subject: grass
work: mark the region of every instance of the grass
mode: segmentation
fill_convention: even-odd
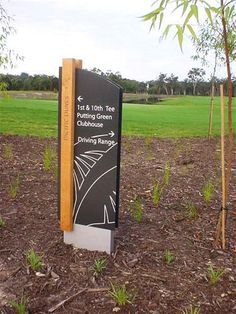
[[[0,218],[0,229],[5,227],[6,224],[5,221],[1,216]]]
[[[211,284],[214,285],[218,283],[221,279],[225,272],[225,270],[224,269],[220,269],[215,267],[211,265],[210,265],[207,270],[207,277]]]
[[[154,184],[153,188],[152,197],[153,204],[154,206],[158,206],[158,204],[159,204],[162,192],[162,190],[158,181],[157,180]]]
[[[185,214],[186,218],[191,219],[196,219],[198,216],[198,211],[195,205],[190,201],[191,202],[188,202],[185,206]]]
[[[184,97],[180,97],[163,101],[161,104],[153,105],[124,105],[123,112],[123,134],[133,135],[167,137],[202,137],[207,136],[208,124],[208,113],[209,97],[199,97],[188,96]],[[214,110],[213,125],[213,135],[219,135],[220,131],[220,114],[219,97],[216,100],[216,105]],[[234,99],[233,111],[235,111],[235,101]]]
[[[4,158],[8,160],[12,159],[13,155],[13,148],[12,144],[10,144],[6,143],[3,147],[3,158]]]
[[[200,314],[200,308],[198,307],[194,307],[191,305],[190,307],[186,308],[183,310],[182,310],[181,314]]]
[[[175,258],[174,253],[167,249],[166,251],[165,249],[164,256],[164,260],[167,265],[170,265],[174,262]]]
[[[27,298],[24,296],[22,296],[20,301],[19,302],[15,300],[9,301],[9,303],[13,309],[14,309],[17,314],[26,314],[27,312],[26,305],[27,307]]]
[[[20,178],[19,173],[17,176],[12,178],[10,182],[8,193],[10,197],[10,198],[15,199],[19,191],[20,187]]]
[[[214,191],[214,183],[210,180],[208,180],[208,181],[204,183],[202,190],[203,197],[205,202],[209,203],[212,199]]]
[[[26,259],[27,265],[31,267],[34,271],[36,271],[42,268],[42,263],[41,259],[43,259],[33,250],[35,249],[31,249],[27,251],[26,255]]]
[[[0,133],[18,135],[33,135],[43,137],[57,137],[57,114],[58,110],[56,101],[41,100],[21,99],[2,99],[0,102]]]
[[[208,126],[208,113],[209,97],[194,96],[184,96],[166,100],[161,103],[154,105],[123,104],[123,108],[122,131],[123,135],[132,136],[132,135],[149,137],[153,136],[162,137],[201,137],[207,136]],[[0,99],[0,133],[8,134],[29,135],[33,135],[43,137],[57,137],[57,116],[58,108],[57,101],[53,100],[17,99]],[[215,104],[213,123],[213,135],[219,135],[220,129],[220,115],[219,96]],[[236,103],[235,98],[233,101],[233,111],[235,111]]]
[[[142,199],[139,197],[137,197],[133,203],[131,205],[131,212],[134,219],[137,223],[141,223],[142,221],[143,214],[142,203]]]
[[[165,164],[164,170],[163,181],[163,185],[165,186],[169,185],[171,173],[170,163],[167,161]]]
[[[132,304],[134,299],[134,296],[129,292],[128,291],[125,285],[113,285],[111,282],[111,289],[109,292],[109,293],[115,301],[117,305],[122,306],[126,305],[127,304]]]
[[[43,154],[43,168],[47,171],[51,170],[52,169],[53,169],[55,163],[56,157],[56,153],[54,149],[52,147],[46,146],[44,151]]]
[[[106,266],[107,263],[105,259],[96,259],[94,262],[93,268],[94,274],[93,272],[94,276],[96,276],[97,277],[102,274],[103,270],[107,267]]]

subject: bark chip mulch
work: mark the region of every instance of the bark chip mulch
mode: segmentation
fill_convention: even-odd
[[[213,139],[209,142],[205,139],[148,139],[123,137],[122,142],[120,197],[120,215],[119,226],[115,235],[115,251],[111,255],[74,248],[63,243],[62,233],[59,228],[57,208],[57,162],[55,158],[49,170],[44,170],[43,157],[46,147],[50,147],[56,152],[57,144],[55,139],[42,139],[34,137],[6,136],[0,135],[0,217],[6,224],[0,228],[0,313],[7,314],[16,313],[9,303],[13,300],[19,302],[23,295],[26,299],[28,313],[58,313],[62,314],[85,313],[128,313],[177,314],[191,308],[199,308],[201,314],[236,314],[236,217],[235,207],[236,199],[236,174],[235,151],[234,157],[227,224],[227,250],[223,251],[214,245],[216,225],[221,205],[220,154],[219,139]],[[117,305],[110,293],[112,283],[115,287],[124,285],[128,291],[130,303],[123,306]],[[26,263],[26,254],[29,249],[33,249],[42,258],[42,268],[34,272]],[[210,283],[207,272],[210,266],[217,270],[225,270],[219,282],[215,284]],[[100,275],[94,275],[94,262],[103,258],[107,263]],[[160,196],[159,204],[153,205],[153,187],[156,186],[156,200]],[[10,185],[13,189],[16,182],[16,197],[11,196]],[[172,253],[173,260],[168,264],[164,257]],[[208,202],[203,197],[207,190],[210,197]]]

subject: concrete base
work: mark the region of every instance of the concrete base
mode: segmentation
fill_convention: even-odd
[[[67,244],[72,244],[74,247],[79,248],[86,249],[92,251],[99,251],[106,252],[109,254],[113,253],[114,247],[114,231],[110,230],[93,227],[76,224],[74,224],[73,227],[73,231],[71,232],[64,231],[64,242]]]

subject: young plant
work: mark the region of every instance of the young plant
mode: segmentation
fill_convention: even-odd
[[[151,146],[152,142],[152,137],[148,136],[150,137],[145,137],[145,141],[144,139],[145,145],[149,148]]]
[[[211,265],[210,265],[207,270],[207,276],[211,284],[214,285],[218,283],[224,274],[225,272],[226,271],[222,269],[218,269],[214,267]]]
[[[5,221],[1,216],[0,219],[0,229],[5,227]]]
[[[186,308],[183,310],[182,310],[181,314],[200,314],[200,308],[198,307],[194,307],[191,305],[190,307]]]
[[[26,306],[27,304],[27,298],[24,296],[22,296],[20,302],[18,302],[15,300],[9,301],[9,303],[14,310],[15,310],[17,314],[26,314],[27,312]]]
[[[43,168],[47,171],[51,170],[53,167],[53,166],[55,159],[55,155],[56,157],[55,151],[50,147],[48,146],[47,145],[43,154]]]
[[[6,143],[3,147],[3,157],[6,159],[11,159],[13,156],[13,151],[12,144]]]
[[[137,197],[132,205],[131,211],[132,209],[132,214],[134,218],[137,223],[141,223],[143,214],[142,205],[142,199],[139,197]]]
[[[115,301],[117,305],[122,306],[128,304],[132,304],[134,299],[134,296],[130,293],[127,290],[125,285],[118,285],[116,286],[111,283],[111,289],[109,292],[109,293]]]
[[[42,260],[41,256],[38,255],[34,250],[35,249],[31,249],[27,251],[26,255],[26,259],[27,265],[31,267],[34,271],[36,271],[42,268],[42,263],[41,259]]]
[[[164,186],[168,186],[170,181],[171,170],[169,161],[168,160],[165,164],[164,170],[163,183]]]
[[[175,257],[174,258],[174,253],[169,250],[165,250],[164,255],[164,261],[165,261],[167,265],[171,265],[174,261]]]
[[[202,190],[204,200],[208,203],[211,201],[213,195],[214,189],[214,185],[212,181],[210,180],[206,182],[203,187]]]
[[[104,259],[96,259],[94,263],[93,270],[94,272],[94,276],[98,277],[103,271],[106,267],[106,260]]]
[[[150,149],[147,154],[147,158],[146,156],[147,161],[151,161],[155,159],[155,157],[152,151]]]
[[[162,190],[158,181],[156,181],[153,188],[152,198],[153,204],[154,206],[158,206],[158,205],[160,201]]]
[[[52,166],[52,171],[55,178],[58,178],[58,165],[56,164],[54,164],[53,168]]]
[[[20,180],[19,173],[17,176],[11,179],[9,189],[9,196],[14,199],[17,195],[19,191],[20,187]]]
[[[186,206],[185,207],[185,214],[187,218],[192,219],[196,219],[198,215],[198,211],[196,207],[192,202],[188,202]]]

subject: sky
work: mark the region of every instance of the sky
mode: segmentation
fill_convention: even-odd
[[[25,72],[32,75],[37,74],[58,75],[58,69],[62,64],[63,58],[74,58],[83,60],[83,68],[90,69],[95,67],[105,71],[120,72],[122,77],[144,81],[156,79],[160,73],[175,74],[181,79],[186,78],[189,70],[193,67],[201,67],[200,63],[193,61],[191,57],[194,53],[191,42],[187,37],[184,43],[184,48],[182,53],[174,36],[160,42],[160,33],[156,30],[149,31],[151,23],[142,21],[141,16],[151,11],[153,0],[119,0],[115,1],[109,0],[6,0],[1,1],[8,14],[14,18],[13,24],[17,33],[9,39],[9,47],[24,57],[24,62],[18,62],[16,68],[1,71],[7,73],[18,74]],[[206,69],[208,78],[210,75],[210,69]],[[222,70],[219,77],[226,76]]]

